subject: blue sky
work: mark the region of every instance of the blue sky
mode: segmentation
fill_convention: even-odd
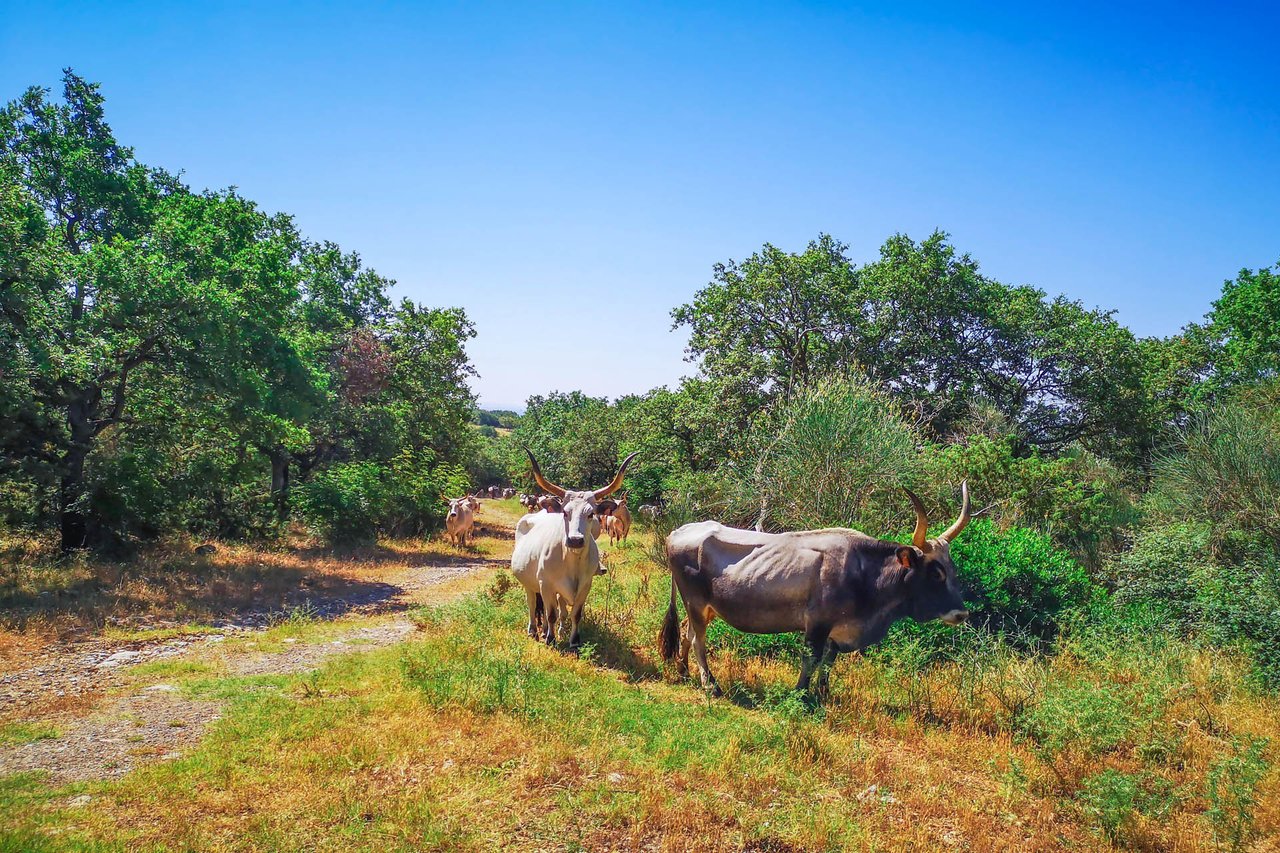
[[[1139,334],[1168,334],[1205,314],[1225,277],[1280,261],[1280,11],[1264,6],[1091,4],[942,5],[938,4],[278,4],[18,3],[0,0],[0,98],[10,99],[31,83],[55,86],[65,65],[104,85],[110,122],[144,162],[178,170],[196,188],[235,186],[268,209],[292,212],[307,236],[335,240],[399,283],[397,292],[428,304],[464,306],[479,328],[472,349],[482,404],[502,407],[557,388],[613,396],[674,382],[690,370],[667,313],[708,281],[713,263],[748,255],[766,241],[794,250],[823,230],[847,242],[856,261],[870,261],[887,235],[944,229],[993,276],[1112,309]]]

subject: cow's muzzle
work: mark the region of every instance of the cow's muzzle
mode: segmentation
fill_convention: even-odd
[[[566,539],[567,546],[572,549],[581,549],[585,544],[585,538],[582,536],[568,536]]]
[[[970,613],[966,610],[953,610],[939,617],[941,622],[949,626],[957,626],[968,620]]]

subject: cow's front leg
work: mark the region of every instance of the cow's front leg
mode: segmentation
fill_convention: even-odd
[[[559,618],[559,612],[558,608],[559,602],[557,595],[549,590],[544,590],[542,595],[544,608],[543,616],[544,640],[548,646],[554,646]]]
[[[829,676],[839,654],[839,650],[834,641],[828,641],[826,650],[819,665],[817,685],[814,692],[818,697],[826,699],[829,691]]]
[[[586,602],[592,583],[594,572],[586,576],[585,582],[580,583],[570,614],[570,625],[571,631],[569,639],[569,645],[571,649],[577,649],[580,643],[580,625]]]
[[[820,666],[826,652],[829,634],[829,630],[818,626],[806,632],[806,642],[809,649],[809,653],[804,660],[796,690],[803,692],[809,692],[811,679],[814,673]]]

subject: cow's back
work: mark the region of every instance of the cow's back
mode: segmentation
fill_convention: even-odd
[[[730,527],[714,522],[700,522],[680,527],[667,538],[668,556],[673,572],[679,572],[682,592],[696,599],[696,604],[709,606],[734,627],[752,632],[803,630],[808,608],[820,583],[825,557],[806,537],[793,534],[773,534]]]

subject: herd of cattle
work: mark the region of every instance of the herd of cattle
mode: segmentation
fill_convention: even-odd
[[[666,556],[671,575],[670,599],[659,637],[660,654],[686,675],[692,651],[705,689],[718,696],[721,691],[708,666],[705,635],[708,624],[717,617],[743,632],[765,634],[802,632],[808,651],[796,688],[825,692],[829,670],[839,654],[861,650],[881,639],[901,617],[960,625],[968,616],[948,548],[972,516],[967,483],[963,483],[960,515],[942,535],[929,539],[927,510],[918,496],[905,489],[917,519],[910,546],[843,528],[778,533],[732,528],[711,520],[685,524],[666,536]],[[627,540],[632,520],[625,493],[613,498],[635,453],[625,459],[610,484],[598,489],[569,490],[545,479],[533,454],[526,449],[541,495],[517,495],[528,512],[517,523],[511,569],[527,594],[529,636],[552,645],[565,634],[570,648],[578,648],[583,611],[595,576],[603,573],[596,539],[606,532],[612,542]],[[470,540],[479,496],[451,500],[446,531],[460,546]],[[517,497],[515,489],[488,488],[490,498]],[[657,518],[657,507],[643,504],[637,512]],[[687,616],[681,622],[677,608],[678,596]]]

